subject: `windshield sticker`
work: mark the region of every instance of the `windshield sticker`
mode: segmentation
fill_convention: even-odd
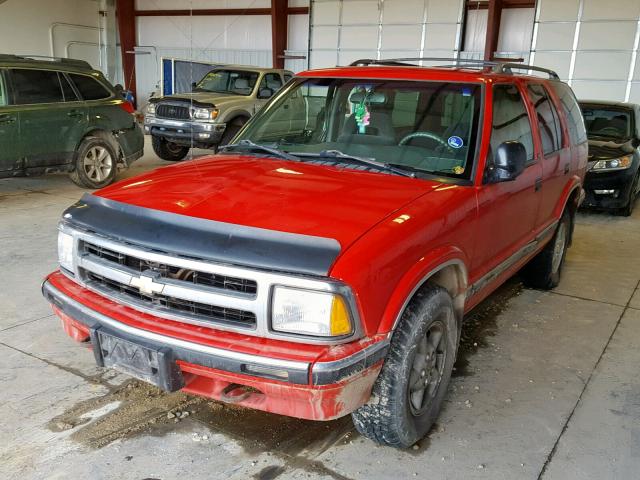
[[[465,96],[471,96],[471,89],[467,87],[463,87],[462,91],[462,95]]]
[[[452,136],[448,138],[448,145],[453,148],[459,149],[459,148],[463,147],[463,140],[461,137],[457,136]]]
[[[457,166],[452,169],[454,174],[459,175],[461,175],[463,172],[464,174],[464,167],[460,166]]]

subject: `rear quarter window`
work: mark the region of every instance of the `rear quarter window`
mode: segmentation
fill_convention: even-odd
[[[584,121],[580,107],[574,94],[569,86],[561,82],[549,82],[552,88],[560,100],[561,106],[567,118],[567,126],[570,139],[572,145],[579,144],[587,141],[587,136],[585,128]]]
[[[82,99],[88,101],[105,99],[111,97],[112,93],[108,89],[95,79],[87,75],[73,74],[69,74],[69,76],[82,97]]]

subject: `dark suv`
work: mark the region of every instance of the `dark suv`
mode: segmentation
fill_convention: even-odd
[[[133,108],[103,76],[84,61],[65,59],[44,60],[19,56],[0,54],[0,171],[0,178],[38,174],[56,171],[68,171],[72,180],[78,185],[88,188],[100,188],[112,183],[117,172],[142,156],[144,137],[133,115]]]

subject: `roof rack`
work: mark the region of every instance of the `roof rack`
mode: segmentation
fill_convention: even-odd
[[[450,62],[452,65],[438,65],[439,67],[450,68],[456,68],[463,66],[490,68],[493,72],[498,73],[513,74],[513,69],[532,71],[537,71],[547,73],[550,79],[559,79],[558,75],[555,71],[541,67],[525,64],[516,63],[511,59],[511,61],[495,60],[466,59],[458,58],[426,57],[407,57],[403,58],[381,59],[360,59],[351,63],[350,66],[366,66],[371,65],[394,66],[419,66],[408,62],[428,61],[437,62]]]
[[[83,60],[69,58],[55,57],[51,56],[31,55],[0,54],[0,60],[21,60],[25,61],[30,60],[46,61],[57,62],[68,65],[92,70],[93,68],[89,63]]]

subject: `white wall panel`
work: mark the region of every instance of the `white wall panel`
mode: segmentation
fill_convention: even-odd
[[[384,0],[384,13],[382,21],[383,24],[416,24],[417,22],[422,20],[423,13],[425,9],[425,0]],[[409,11],[412,15],[407,15]]]
[[[381,46],[382,50],[415,50],[419,52],[421,47],[423,26],[419,25],[383,25],[382,30],[382,42]]]
[[[634,38],[637,27],[637,22],[628,21],[606,22],[584,22],[581,26],[578,45],[578,50],[591,50],[595,49],[618,50],[629,50],[633,47]]]
[[[543,51],[536,53],[534,63],[535,65],[554,70],[562,79],[566,79],[569,77],[569,73],[571,58],[571,52],[547,52]]]
[[[348,0],[343,2],[342,7],[342,25],[365,25],[378,24],[380,13],[378,0]]]
[[[574,79],[614,80],[613,79],[627,80],[631,58],[631,52],[591,52],[579,51],[576,55],[576,62],[574,74]]]
[[[584,7],[582,20],[624,19],[637,18],[640,14],[640,1],[636,0],[584,0]]]
[[[338,64],[345,64],[359,58],[374,58],[427,55],[437,51],[447,57],[455,56],[459,48],[458,39],[463,0],[313,0],[311,4],[310,35],[311,40],[310,63],[311,67],[334,66],[335,52],[329,50],[338,50]]]
[[[176,9],[192,9],[243,8],[268,8],[271,4],[270,0],[136,0],[136,9],[141,10],[157,10]]]
[[[529,53],[533,28],[535,10],[532,8],[507,8],[502,11],[497,50],[501,52]]]
[[[622,81],[581,81],[577,80],[573,82],[572,87],[576,95],[580,99],[605,100],[616,101],[624,101],[625,95],[626,82]]]
[[[487,10],[476,10],[470,9],[467,13],[465,27],[464,50],[466,52],[484,52],[487,26]]]
[[[539,19],[541,22],[556,21],[575,21],[578,15],[579,9],[579,0],[538,0],[538,7],[540,10]]]
[[[564,50],[568,51],[572,49],[575,32],[575,23],[540,23],[539,25],[537,41],[537,50]]]
[[[640,83],[633,82],[631,86],[630,92],[630,96],[628,101],[635,103],[639,103],[640,105]]]

